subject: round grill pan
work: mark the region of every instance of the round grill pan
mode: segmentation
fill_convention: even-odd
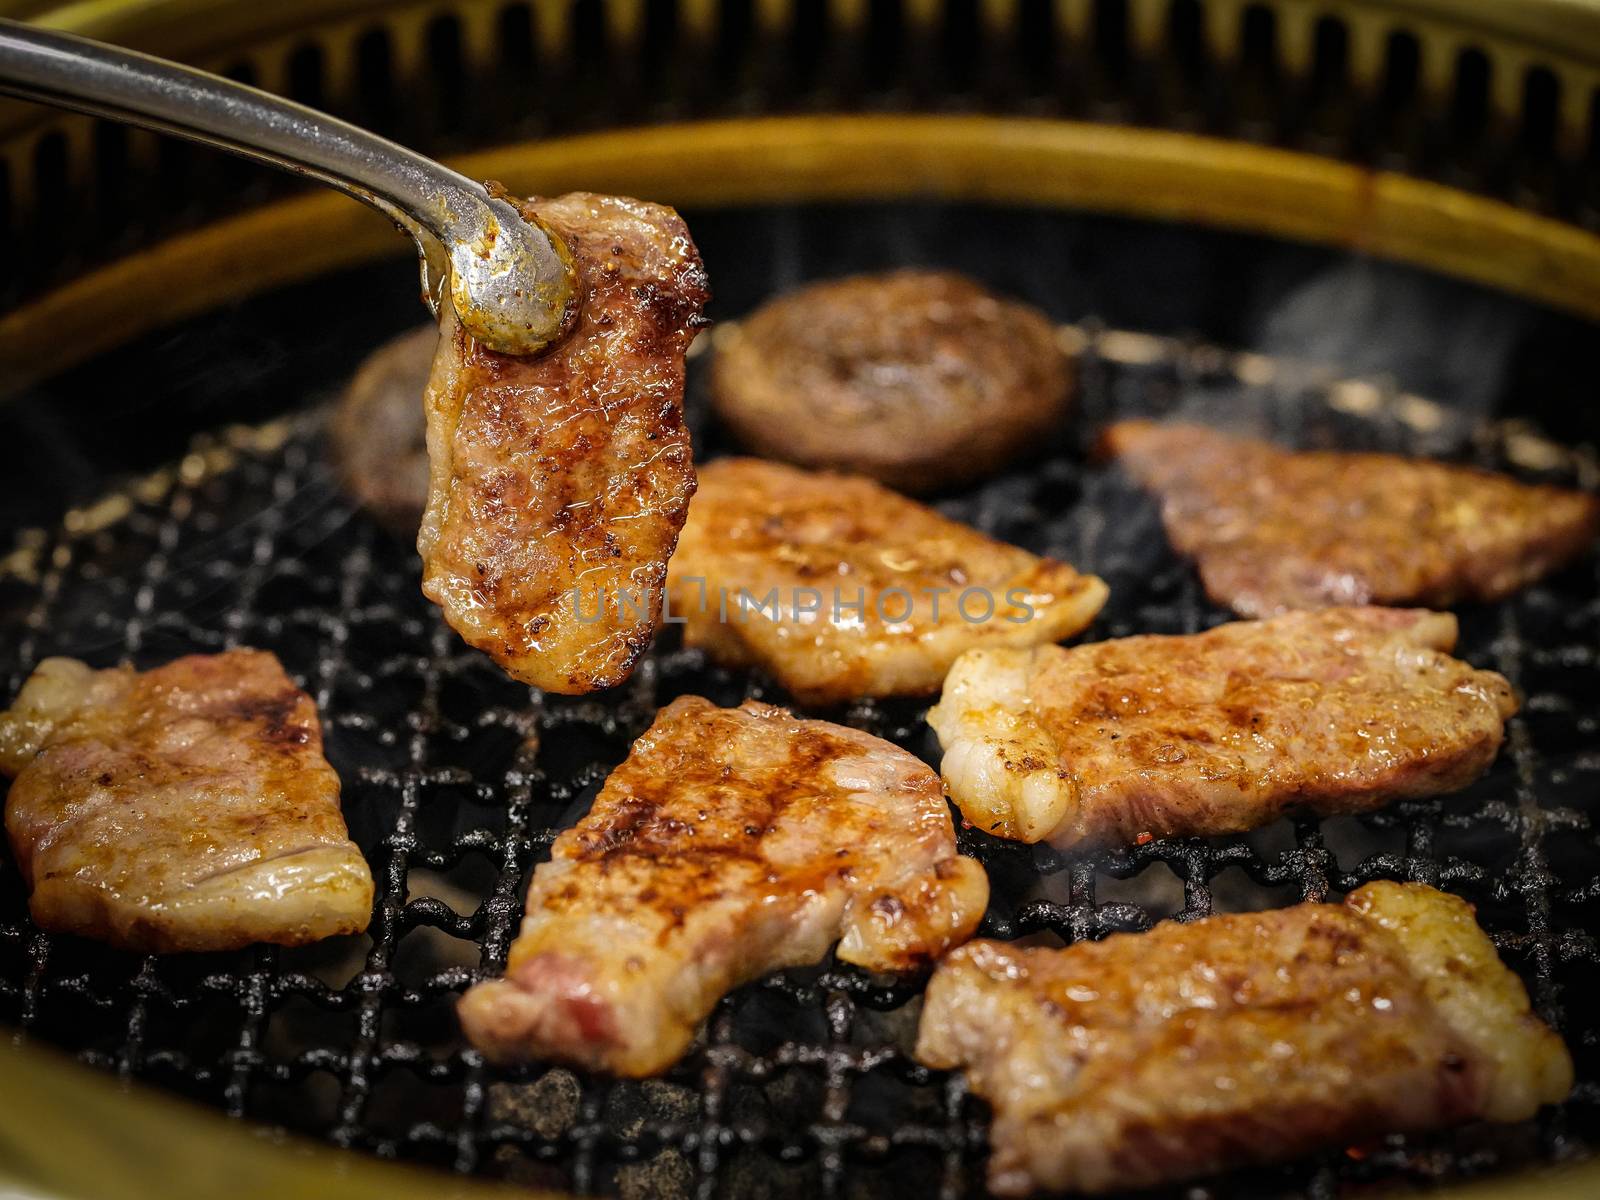
[[[0,864],[0,1019],[92,1065],[336,1146],[534,1188],[638,1196],[978,1195],[987,1116],[956,1079],[918,1067],[907,1054],[921,991],[836,964],[778,974],[725,999],[687,1059],[658,1081],[617,1082],[556,1069],[491,1070],[460,1041],[452,998],[502,965],[529,872],[664,703],[679,694],[786,699],[760,675],[714,669],[663,634],[630,684],[598,698],[543,697],[510,682],[452,635],[418,593],[416,554],[350,507],[327,464],[320,414],[362,351],[415,318],[405,266],[357,266],[370,252],[303,260],[273,277],[249,237],[311,212],[309,235],[343,218],[300,198],[229,217],[236,195],[139,238],[165,250],[107,257],[91,283],[121,282],[107,303],[128,315],[106,341],[134,338],[141,300],[181,254],[227,245],[240,257],[245,291],[313,279],[204,315],[220,298],[204,279],[185,318],[73,367],[37,338],[67,264],[41,261],[0,330],[39,348],[31,383],[0,414],[9,444],[41,447],[0,492],[17,539],[0,547],[0,672],[9,693],[46,653],[151,665],[180,653],[246,643],[275,650],[318,700],[353,834],[372,861],[380,895],[370,935],[298,950],[139,960],[32,929],[14,867]],[[908,186],[865,175],[840,152],[796,202],[745,180],[720,201],[692,162],[634,162],[639,191],[682,200],[711,267],[722,320],[803,279],[911,263],[956,267],[1047,308],[1081,366],[1077,419],[1031,461],[938,507],[997,536],[1105,576],[1113,598],[1087,638],[1197,630],[1224,619],[1166,548],[1152,504],[1083,453],[1097,426],[1122,416],[1227,412],[1295,445],[1386,449],[1479,462],[1534,479],[1595,487],[1600,415],[1588,399],[1584,286],[1521,270],[1516,254],[1568,245],[1595,254],[1572,191],[1535,191],[1536,171],[1474,174],[1448,204],[1390,192],[1367,215],[1427,210],[1477,223],[1487,278],[1404,228],[1381,250],[1496,285],[1496,292],[1263,238],[1057,211],[1096,184],[1079,176],[1060,194],[1030,178],[979,187],[976,169],[931,171]],[[1240,839],[1164,841],[1094,856],[1065,856],[961,833],[996,889],[984,934],[1078,939],[1180,918],[1334,896],[1372,878],[1420,879],[1464,895],[1574,1052],[1581,1081],[1571,1100],[1530,1125],[1396,1139],[1202,1184],[1173,1194],[1318,1197],[1508,1175],[1588,1157],[1599,1134],[1595,1027],[1583,998],[1600,977],[1600,853],[1590,815],[1600,788],[1600,591],[1593,558],[1502,605],[1464,610],[1461,656],[1509,675],[1526,697],[1495,771],[1463,794],[1333,821],[1286,821]],[[929,49],[902,16],[868,21],[853,65],[814,70],[893,107],[937,101],[906,82]],[[1334,205],[1287,229],[1218,183],[1195,194],[1193,214],[1153,210],[1130,169],[1089,206],[1229,225],[1337,244],[1348,240]],[[1071,104],[1145,97],[1113,118],[1158,112],[1157,73],[1134,55],[1140,6],[1092,5],[1090,31],[1124,20],[1124,42],[1075,50],[1100,73]],[[850,705],[827,714],[934,757],[920,703]],[[890,139],[966,147],[925,161],[982,163],[997,147],[958,116]],[[716,104],[752,94],[739,72],[768,41],[732,25]],[[714,332],[691,364],[690,409],[701,456],[732,450],[706,416],[703,385]],[[622,170],[588,143],[555,169],[538,148],[501,159],[528,172]],[[328,270],[375,301],[356,313],[332,310],[315,276]],[[1243,36],[1236,71],[1213,75],[1237,102],[1264,61]],[[632,101],[694,94],[691,83],[641,69]],[[1286,162],[1244,145],[1207,160],[1271,175]],[[1327,103],[1373,120],[1382,108],[1334,87]],[[36,1178],[66,1190],[72,1177],[35,1147]],[[1246,33],[1272,12],[1295,6],[1233,6]],[[1296,159],[1303,187],[1346,178]],[[1549,1184],[1585,1196],[1594,1179],[1579,1172]],[[1232,101],[1229,134],[1248,128],[1246,105]],[[1067,127],[1081,167],[1093,137]],[[1530,202],[1461,211],[1495,194]],[[755,151],[782,165],[788,138]],[[992,7],[950,5],[947,24]],[[878,69],[907,93],[868,87]],[[692,143],[668,125],[656,145]]]

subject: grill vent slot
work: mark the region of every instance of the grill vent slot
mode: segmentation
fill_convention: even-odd
[[[356,98],[355,109],[366,125],[385,132],[397,132],[393,40],[388,30],[374,27],[361,35],[356,44]]]
[[[288,73],[287,94],[293,99],[313,107],[322,107],[327,103],[325,89],[323,53],[322,47],[314,43],[297,45],[288,57]]]

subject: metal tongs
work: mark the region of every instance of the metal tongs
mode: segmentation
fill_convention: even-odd
[[[422,262],[424,297],[435,315],[446,290],[463,327],[479,342],[501,352],[530,355],[558,336],[574,294],[573,265],[566,247],[550,230],[526,219],[510,201],[432,160],[350,124],[263,91],[169,61],[0,18],[0,92],[182,136],[320,180],[380,210],[416,241]]]

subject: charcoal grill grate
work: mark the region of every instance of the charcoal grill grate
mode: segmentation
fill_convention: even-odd
[[[372,862],[379,892],[370,934],[303,949],[139,959],[33,929],[14,865],[0,871],[0,1017],[105,1068],[364,1151],[578,1191],[643,1195],[961,1195],[981,1190],[985,1113],[956,1078],[923,1069],[909,1057],[919,986],[888,983],[839,964],[777,974],[722,1001],[696,1048],[660,1081],[616,1082],[549,1068],[494,1070],[460,1042],[450,1005],[465,987],[503,965],[528,874],[665,702],[688,691],[725,703],[783,695],[757,675],[714,668],[664,635],[630,682],[605,697],[543,697],[511,682],[448,631],[418,592],[415,555],[349,508],[333,483],[314,415],[203,439],[181,463],[100,504],[74,511],[58,533],[23,545],[0,574],[0,619],[17,632],[0,649],[8,695],[47,652],[151,665],[182,653],[244,643],[275,650],[318,701],[353,834]],[[1506,673],[1527,695],[1496,769],[1464,794],[1331,821],[1288,820],[1243,838],[1167,840],[1090,856],[1067,856],[962,832],[963,847],[986,863],[996,893],[983,933],[1080,939],[1221,911],[1327,898],[1376,878],[1418,879],[1464,894],[1574,1051],[1581,1081],[1571,1101],[1525,1127],[1400,1139],[1230,1179],[1227,1194],[1331,1196],[1354,1185],[1459,1176],[1588,1153],[1600,1135],[1600,1025],[1579,998],[1600,978],[1600,844],[1588,814],[1600,790],[1600,718],[1593,702],[1600,645],[1600,591],[1591,562],[1500,606],[1463,612],[1463,656]],[[1594,466],[1507,425],[1485,432],[1444,407],[1292,363],[1094,325],[1062,330],[1082,362],[1082,429],[1125,415],[1223,411],[1296,441],[1466,456],[1541,478],[1594,483]],[[1225,619],[1165,547],[1153,505],[1065,441],[1034,464],[939,505],[955,517],[1108,578],[1112,600],[1087,638],[1196,630]],[[860,703],[830,714],[937,760],[920,703]],[[692,366],[691,401],[702,451],[724,450],[702,416],[703,357]]]

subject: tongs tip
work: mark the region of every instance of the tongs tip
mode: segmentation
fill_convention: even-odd
[[[488,201],[488,217],[477,236],[459,239],[450,247],[451,269],[450,283],[451,301],[464,330],[477,341],[491,349],[507,354],[528,355],[538,352],[561,334],[571,313],[576,290],[573,260],[569,249],[557,234],[502,197],[496,196]]]

